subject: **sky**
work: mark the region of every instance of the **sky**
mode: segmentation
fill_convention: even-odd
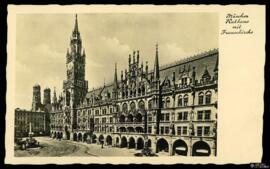
[[[120,71],[128,68],[128,55],[135,51],[140,50],[140,62],[148,62],[149,70],[153,69],[156,43],[159,45],[159,61],[160,65],[174,62],[182,59],[214,48],[218,48],[218,15],[214,13],[149,13],[145,14],[141,13],[103,13],[95,14],[78,14],[78,20],[79,30],[81,34],[83,48],[85,48],[86,56],[86,78],[89,90],[109,83],[113,81],[114,70],[114,66],[117,61],[118,75],[118,79],[120,79]],[[47,87],[51,88],[51,97],[55,86],[57,95],[62,91],[63,80],[66,80],[66,53],[70,42],[70,38],[75,22],[75,14],[18,14],[16,21],[16,66],[15,105],[20,108],[27,109],[31,109],[33,86],[38,83],[41,87],[42,102],[43,100],[43,90]]]

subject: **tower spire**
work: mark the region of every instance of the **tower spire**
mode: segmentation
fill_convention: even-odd
[[[73,37],[75,37],[80,38],[80,34],[78,26],[78,24],[77,13],[75,16],[75,26],[73,32]]]
[[[75,16],[75,26],[74,31],[77,32],[78,32],[78,26],[77,13]]]
[[[159,76],[160,78],[159,73],[159,67],[158,52],[158,42],[156,45],[156,53],[154,67],[154,80],[159,80]]]

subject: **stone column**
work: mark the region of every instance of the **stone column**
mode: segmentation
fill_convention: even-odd
[[[216,144],[215,139],[212,143],[211,149],[210,156],[216,156]]]
[[[190,141],[190,145],[188,147],[188,156],[192,156],[192,150],[193,146],[192,145],[192,141]]]
[[[171,140],[169,144],[168,143],[169,147],[169,156],[172,156],[173,154],[173,148]]]
[[[67,135],[66,131],[63,131],[63,138],[61,139],[66,140],[67,140]]]
[[[115,139],[113,135],[112,138],[112,147],[115,147],[116,145],[116,137]]]
[[[72,132],[70,132],[70,140],[73,141],[75,139],[73,137],[74,133]]]
[[[139,149],[138,148],[138,144],[135,140],[135,150]]]
[[[152,149],[154,153],[157,153],[157,142],[156,137],[153,141],[152,145]]]

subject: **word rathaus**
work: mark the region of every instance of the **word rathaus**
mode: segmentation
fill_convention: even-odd
[[[40,85],[33,86],[33,94],[32,109],[28,114],[32,114],[40,112],[48,115],[48,125],[44,125],[45,119],[38,123],[32,122],[33,130],[42,130],[34,125],[38,125],[47,126],[42,128],[51,138],[85,142],[91,144],[102,144],[119,148],[142,149],[149,146],[156,154],[162,152],[169,155],[200,156],[216,156],[218,88],[218,58],[219,54],[218,49],[215,49],[202,53],[162,66],[159,65],[159,51],[157,43],[154,49],[154,59],[153,68],[148,68],[148,62],[144,65],[140,61],[140,55],[139,51],[133,51],[128,58],[128,68],[121,72],[120,79],[118,75],[116,63],[113,75],[114,81],[91,90],[88,90],[88,82],[85,78],[85,62],[86,54],[83,48],[76,14],[75,24],[70,41],[70,46],[66,54],[66,80],[63,81],[63,86],[62,93],[57,97],[55,89],[51,100],[49,87],[44,90],[44,104],[41,103]],[[24,111],[19,109],[15,110],[17,116]]]

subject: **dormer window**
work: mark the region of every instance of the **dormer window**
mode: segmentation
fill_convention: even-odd
[[[178,98],[178,105],[179,107],[183,106],[183,98],[181,94]]]
[[[199,94],[198,104],[201,105],[203,104],[204,97],[204,93],[202,92],[200,93]]]
[[[166,104],[165,102],[166,108],[170,107],[170,98],[168,96],[166,99]]]
[[[188,97],[187,93],[184,97],[184,106],[187,106],[188,104]]]
[[[206,95],[205,102],[207,104],[211,104],[211,92],[209,90],[207,93],[206,91]]]
[[[185,78],[182,78],[182,85],[185,85],[183,86],[187,85],[187,77],[183,77]]]

